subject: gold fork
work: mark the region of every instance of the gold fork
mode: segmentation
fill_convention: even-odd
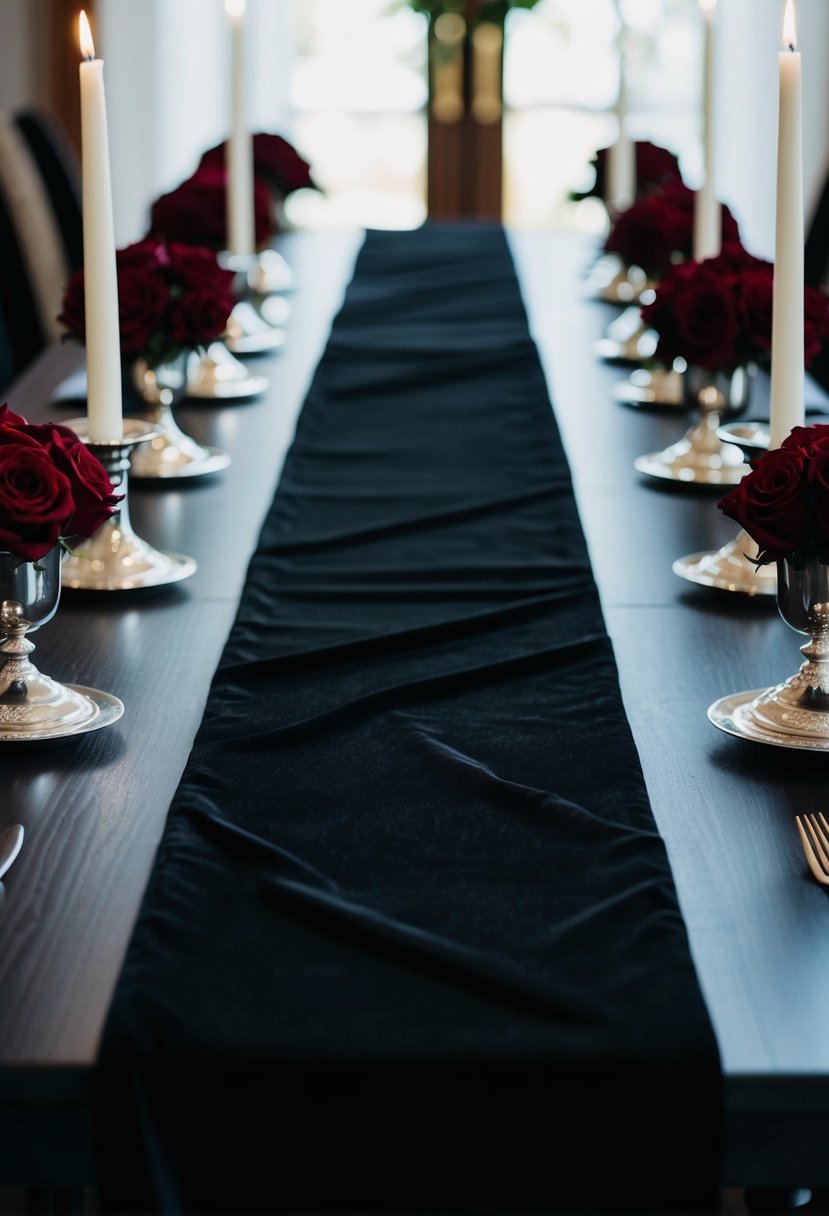
[[[795,816],[807,863],[814,877],[821,885],[829,886],[829,825],[823,813]]]

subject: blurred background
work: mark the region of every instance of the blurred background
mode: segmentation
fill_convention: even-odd
[[[594,153],[616,139],[622,62],[624,66],[626,124],[630,137],[659,144],[677,154],[686,184],[696,188],[702,173],[702,20],[700,0],[540,0],[526,8],[501,4],[494,35],[475,39],[476,0],[450,0],[442,5],[406,0],[247,0],[251,128],[282,134],[309,160],[322,191],[298,191],[286,201],[283,224],[303,228],[415,228],[429,215],[475,214],[502,219],[507,226],[601,231],[608,217],[598,197],[574,198],[592,187]],[[228,135],[230,120],[230,61],[224,0],[88,0],[98,54],[105,62],[117,243],[123,245],[144,235],[151,200],[192,174],[203,151]],[[740,221],[745,245],[758,256],[773,256],[778,52],[781,48],[783,0],[719,0],[716,11],[715,98],[717,191]],[[0,103],[7,111],[34,104],[55,114],[76,141],[78,97],[77,0],[1,0]],[[798,43],[802,52],[806,212],[814,209],[829,163],[829,0],[797,0]],[[480,58],[481,98],[462,97],[452,65],[459,54]]]

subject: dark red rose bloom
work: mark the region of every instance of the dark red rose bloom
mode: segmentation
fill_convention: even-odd
[[[73,273],[68,282],[62,302],[62,308],[57,320],[66,327],[69,333],[80,341],[85,343],[86,333],[84,280],[82,268]]]
[[[666,149],[647,141],[636,141],[635,147],[636,197],[642,197],[659,188],[667,178],[682,178],[678,161],[675,155]],[[575,195],[576,198],[596,197],[606,198],[609,148],[605,147],[598,151],[593,161],[595,172],[595,181],[590,190]]]
[[[70,428],[55,423],[31,424],[4,405],[0,410],[0,462],[6,479],[0,493],[0,543],[27,560],[35,560],[47,553],[62,536],[91,536],[111,514],[124,495],[115,495],[109,477],[102,465]],[[37,459],[28,463],[22,452],[32,452]],[[27,503],[22,500],[22,488],[29,487]]]
[[[223,332],[235,303],[233,289],[234,273],[219,266],[214,250],[182,243],[165,243],[155,235],[117,251],[121,352],[129,360],[143,355],[154,365],[175,356],[182,347],[193,348],[206,344]],[[66,323],[73,319],[72,333],[83,340],[83,331],[76,328],[75,312],[83,315],[83,270],[71,279],[60,320]]]
[[[693,244],[693,220],[695,193],[678,178],[667,178],[657,191],[637,201],[617,217],[612,225],[605,244],[606,251],[616,253],[627,266],[640,266],[651,279],[660,279],[673,262],[691,257]],[[741,246],[738,225],[729,209],[722,205],[722,247]]]
[[[227,249],[227,176],[222,168],[199,168],[194,175],[175,189],[156,200],[151,209],[151,234],[167,241],[207,247],[216,250]],[[268,189],[261,181],[254,179],[255,241],[258,246],[267,243],[277,229]]]
[[[824,558],[829,554],[829,446],[825,435],[821,441],[827,446],[821,447],[816,445],[812,446],[809,470],[812,516],[811,520],[812,532],[815,546]],[[821,429],[829,431],[829,426]]]
[[[116,256],[118,273],[119,316],[121,352],[129,358],[137,355],[146,350],[153,335],[163,327],[163,320],[170,301],[170,285],[158,271],[157,267],[123,265]]]
[[[780,446],[784,448],[795,448],[809,455],[821,452],[829,452],[829,424],[813,424],[809,426],[796,426],[782,442]]]
[[[256,176],[261,177],[273,191],[283,197],[300,188],[318,188],[311,176],[309,164],[286,139],[276,134],[256,133],[253,137],[253,163]],[[227,144],[223,143],[208,150],[203,156],[199,164],[199,169],[224,170]]]
[[[738,348],[739,333],[736,297],[728,277],[720,274],[709,263],[686,262],[673,267],[657,287],[654,300],[642,309],[643,322],[658,334],[656,360],[669,368],[677,357],[683,357],[689,364],[715,371],[734,368],[740,363]]]
[[[810,546],[809,459],[803,451],[796,447],[780,448],[767,452],[752,462],[751,470],[732,491],[717,504],[728,517],[735,520],[752,538],[760,549],[758,561],[763,564],[779,560],[799,550],[808,550]]]
[[[810,368],[829,340],[829,296],[819,288],[807,286],[804,292],[804,355],[806,368]]]
[[[213,251],[207,248],[175,242],[168,242],[165,247],[168,272],[175,281],[187,287],[202,288],[214,294],[225,294],[232,302],[235,273],[220,266]]]
[[[220,295],[203,291],[185,293],[173,304],[170,315],[170,337],[182,347],[195,347],[219,337],[225,331],[234,303],[230,295]]]
[[[255,171],[263,176],[278,192],[284,196],[300,188],[315,188],[310,171],[310,165],[287,140],[276,134],[264,133],[259,132],[253,135],[253,151]]]
[[[658,280],[666,273],[675,255],[680,254],[686,241],[687,220],[682,210],[666,204],[656,195],[651,195],[634,204],[620,215],[611,228],[605,244],[606,251],[616,253],[626,265],[640,267],[650,279]]]
[[[23,442],[0,441],[0,546],[30,561],[36,561],[54,547],[74,509],[70,480],[57,469],[46,451],[36,444],[31,445],[25,436]]]
[[[70,428],[55,424],[50,427],[52,433],[50,443],[45,445],[57,468],[64,472],[70,481],[75,508],[72,516],[66,525],[67,534],[89,537],[111,516],[116,506],[123,498],[123,494],[115,494],[109,477],[102,464]]]
[[[738,306],[739,320],[742,337],[742,345],[754,352],[754,359],[758,360],[762,354],[770,354],[772,337],[773,267],[769,262],[755,267],[747,267],[739,277]]]

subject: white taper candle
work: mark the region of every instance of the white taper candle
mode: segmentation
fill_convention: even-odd
[[[87,380],[88,384],[87,422],[89,439],[99,441],[120,439],[123,432],[121,363],[118,296],[107,121],[102,60],[94,58],[94,46],[86,14],[82,10],[79,23],[81,50],[84,60],[80,65],[80,90],[82,157],[82,199]]]
[[[793,0],[787,0],[784,21],[784,49],[779,55],[779,103],[777,160],[776,213],[771,364],[770,448],[778,447],[794,426],[803,425],[805,412],[804,319],[804,222],[801,57],[796,48],[796,32]]]
[[[232,119],[227,161],[228,173],[228,237],[229,251],[236,256],[252,256],[255,252],[253,145],[252,134],[248,127],[245,49],[245,0],[225,0],[225,9],[230,19],[232,31]]]

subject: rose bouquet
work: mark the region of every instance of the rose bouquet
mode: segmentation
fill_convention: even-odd
[[[678,161],[675,155],[665,148],[647,141],[637,141],[634,146],[635,157],[636,190],[637,198],[645,197],[657,191],[669,180],[682,180]],[[608,160],[610,149],[605,147],[598,150],[592,162],[595,172],[595,181],[589,190],[571,193],[571,197],[576,201],[591,197],[604,198],[607,186]]]
[[[653,359],[668,368],[680,357],[690,366],[727,374],[742,366],[767,366],[770,360],[772,331],[773,264],[750,255],[740,244],[727,245],[718,256],[700,261],[687,261],[671,267],[655,288],[654,299],[640,310],[644,324],[659,336]],[[809,367],[829,337],[829,297],[816,288],[805,287],[805,366]]]
[[[815,424],[810,426],[795,427],[778,448],[765,452],[751,461],[751,471],[717,504],[724,514],[737,521],[758,547],[758,556],[753,559],[758,566],[788,558],[796,569],[804,569],[815,562],[829,565],[829,424]]]
[[[110,478],[99,461],[70,428],[55,423],[31,424],[4,405],[0,408],[0,547],[27,562],[37,562],[58,544],[69,552],[71,538],[92,536],[112,513],[123,496],[114,494]]]
[[[224,250],[227,246],[228,219],[227,212],[227,174],[223,167],[209,167],[197,169],[195,174],[173,190],[159,197],[151,207],[150,234],[162,240],[206,247],[214,251]],[[257,177],[254,181],[254,237],[257,247],[265,246],[275,234],[277,227],[270,193],[263,181]]]
[[[174,242],[167,243],[152,236],[116,252],[121,350],[122,356],[131,361],[141,357],[152,367],[173,361],[181,352],[203,348],[223,333],[235,303],[233,292],[233,272],[220,268],[212,250]],[[58,319],[68,328],[67,336],[85,342],[85,301],[83,269],[78,269],[70,278]]]
[[[287,140],[276,134],[261,132],[252,136],[254,175],[263,181],[272,194],[282,199],[301,188],[320,189],[311,176],[310,165]],[[226,166],[226,143],[222,143],[205,152],[199,164],[197,172],[210,171],[224,173]]]
[[[619,215],[612,225],[605,242],[605,251],[616,255],[626,267],[639,267],[651,281],[659,282],[671,266],[692,257],[695,194],[679,178],[669,178],[657,190],[639,199]],[[722,245],[740,244],[738,225],[730,210],[722,205]]]

